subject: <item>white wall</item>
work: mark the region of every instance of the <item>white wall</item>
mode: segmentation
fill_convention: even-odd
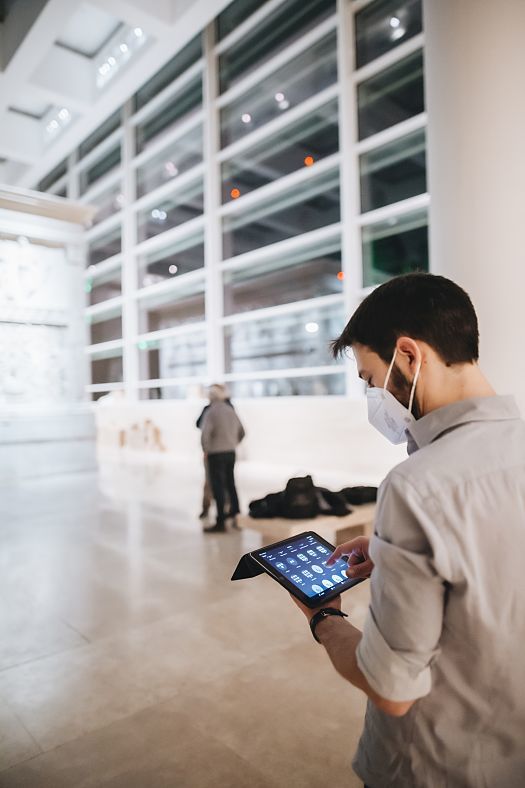
[[[238,478],[245,479],[262,494],[280,487],[290,476],[311,473],[316,481],[334,488],[364,483],[378,484],[392,466],[406,458],[406,448],[392,446],[367,424],[365,400],[352,400],[341,397],[293,397],[238,400],[234,403],[248,434],[238,452]],[[195,427],[195,421],[205,403],[201,400],[127,403],[116,398],[109,397],[99,401],[95,407],[100,461],[133,460],[141,462],[151,459],[184,464],[199,474],[201,467],[200,433]]]

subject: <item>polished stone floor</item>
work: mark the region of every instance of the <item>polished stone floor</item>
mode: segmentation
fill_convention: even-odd
[[[32,481],[0,492],[0,787],[6,788],[68,788],[106,786],[131,788],[297,788],[352,788],[361,784],[351,770],[351,759],[360,731],[364,709],[364,697],[335,674],[324,651],[313,642],[304,618],[279,586],[265,576],[233,584],[228,580],[240,554],[259,546],[259,535],[249,532],[204,536],[198,519],[199,481],[189,470],[154,464],[147,466],[105,466],[98,475],[77,475]],[[344,606],[359,626],[367,607],[367,583],[346,594]]]

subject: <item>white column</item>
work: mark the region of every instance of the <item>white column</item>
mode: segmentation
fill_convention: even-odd
[[[432,271],[450,277],[468,291],[477,310],[480,326],[482,367],[499,393],[515,393],[525,412],[525,62],[525,1],[519,0],[424,0],[426,95],[429,120],[428,133],[428,171],[431,200],[430,250]]]
[[[219,113],[216,104],[218,79],[217,70],[217,60],[214,50],[214,28],[212,22],[203,32],[204,53],[203,98],[204,122],[204,202],[205,224],[205,269],[206,273],[205,296],[208,377],[210,381],[223,379],[224,371],[224,353],[223,332],[221,321],[223,314],[222,282],[219,264],[222,258],[221,253],[222,243],[220,219],[218,212],[221,203],[220,192],[220,166],[217,159],[217,153],[220,147],[219,136]]]
[[[134,296],[137,286],[137,263],[134,251],[136,244],[136,226],[135,215],[131,207],[136,196],[135,172],[131,166],[131,162],[135,154],[135,131],[129,121],[133,111],[131,98],[124,106],[122,112],[122,121],[124,130],[122,145],[122,158],[123,180],[121,187],[124,196],[122,222],[122,289],[123,301],[122,310],[124,387],[127,399],[132,401],[138,398],[137,382],[139,378],[138,359],[138,349],[136,343],[136,338],[138,331],[138,317],[137,302]]]

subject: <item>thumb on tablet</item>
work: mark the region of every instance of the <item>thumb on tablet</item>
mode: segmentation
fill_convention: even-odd
[[[369,559],[349,566],[349,567],[345,572],[348,577],[354,579],[364,578],[369,577],[372,571],[373,567],[373,562]]]

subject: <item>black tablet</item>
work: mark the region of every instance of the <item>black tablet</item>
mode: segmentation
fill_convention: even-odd
[[[362,582],[363,578],[350,580],[345,573],[348,566],[346,559],[339,559],[330,567],[326,567],[326,561],[336,548],[314,532],[308,531],[257,550],[250,553],[250,557],[258,564],[273,578],[308,607],[315,608],[332,599],[344,591]]]

